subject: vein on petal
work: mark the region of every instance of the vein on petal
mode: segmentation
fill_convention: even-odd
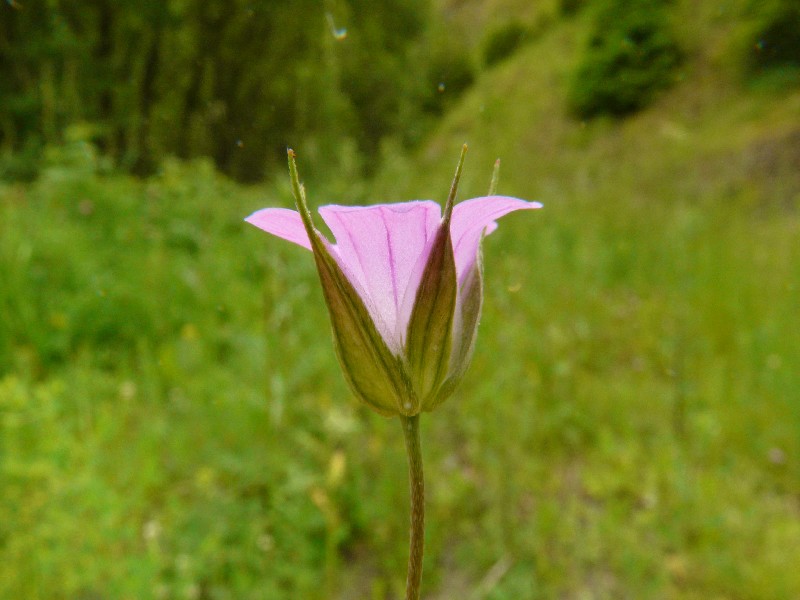
[[[388,252],[389,263],[393,297],[395,309],[395,323],[399,312],[398,290],[396,268],[392,243],[392,239],[390,229],[387,223],[383,208],[381,208],[379,212],[385,230],[386,236],[385,236]]]

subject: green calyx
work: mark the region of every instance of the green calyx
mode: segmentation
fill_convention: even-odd
[[[466,150],[466,144],[462,151],[440,225],[435,235],[419,285],[406,332],[405,345],[400,356],[393,353],[377,328],[362,298],[331,252],[329,243],[315,227],[306,200],[304,189],[299,179],[294,151],[288,150],[290,177],[295,202],[310,241],[324,296],[329,312],[335,348],[346,379],[357,398],[382,415],[389,416],[399,415],[410,416],[434,409],[450,395],[464,374],[472,349],[482,296],[482,276],[479,259],[467,277],[461,293],[462,308],[457,318],[456,307],[459,293],[450,224],[457,189],[463,167]]]
[[[443,217],[432,246],[417,293],[406,335],[406,354],[411,375],[420,403],[419,410],[431,410],[433,402],[438,397],[450,370],[456,302],[458,290],[454,255],[450,231],[450,223],[456,194],[467,148],[464,144],[446,203]]]
[[[289,165],[293,194],[309,238],[331,320],[335,348],[346,378],[357,398],[381,414],[391,416],[405,412],[404,407],[413,404],[414,392],[399,358],[392,353],[378,331],[363,301],[328,249],[328,245],[314,226],[306,202],[303,188],[299,181],[294,152],[289,149]]]

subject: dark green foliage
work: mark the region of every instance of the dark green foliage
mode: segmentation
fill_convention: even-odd
[[[571,16],[575,14],[581,10],[584,6],[586,4],[586,0],[559,0],[559,11],[561,15],[567,16]]]
[[[55,0],[45,3],[0,3],[0,147],[4,154],[26,152],[22,162],[2,160],[0,174],[9,179],[32,177],[44,147],[63,142],[63,130],[74,123],[91,123],[94,144],[117,165],[138,174],[154,173],[165,154],[188,158],[207,155],[226,173],[245,181],[259,180],[271,166],[284,164],[286,145],[295,146],[303,155],[335,155],[331,140],[353,139],[364,152],[374,153],[385,136],[402,134],[418,113],[415,91],[427,68],[413,57],[429,55],[420,50],[430,18],[427,0],[365,2],[361,0],[342,0],[331,15],[320,2],[309,0],[281,3],[253,0],[122,3],[100,0],[88,4]],[[338,36],[332,20],[347,33]]]
[[[800,5],[794,0],[775,0],[759,7],[759,17],[758,22],[752,33],[747,38],[745,66],[749,75],[758,76],[770,71],[785,70],[800,72]],[[800,75],[795,79],[800,82]]]
[[[26,139],[21,147],[16,150],[16,152],[12,152],[8,149],[0,155],[0,180],[17,181],[29,182],[34,180],[39,171],[42,155],[42,147],[41,140],[33,136]]]
[[[474,83],[475,77],[474,66],[466,49],[458,47],[451,47],[434,54],[429,65],[424,89],[422,91],[422,106],[427,113],[438,116],[442,114],[448,105],[458,98]]]
[[[426,62],[419,60],[413,52],[416,48],[412,41],[419,40],[429,22],[428,3],[424,0],[406,2],[399,0],[383,0],[383,10],[375,10],[375,4],[362,0],[351,0],[342,21],[347,23],[347,38],[334,44],[330,51],[339,71],[338,77],[331,83],[338,86],[349,109],[347,113],[352,120],[350,133],[365,154],[377,156],[381,140],[388,134],[393,133],[403,137],[406,130],[419,115],[418,108],[412,104],[418,82],[424,77]],[[374,160],[366,166],[375,167]]]
[[[493,65],[512,55],[531,35],[530,28],[518,21],[513,20],[488,34],[483,44],[482,56],[484,64],[487,66]]]
[[[681,52],[672,34],[665,5],[644,0],[611,0],[599,7],[588,43],[580,63],[573,73],[568,100],[571,111],[580,118],[587,118],[602,114],[621,116],[637,111],[648,104],[659,91],[669,86],[674,80],[676,67],[681,63]]]

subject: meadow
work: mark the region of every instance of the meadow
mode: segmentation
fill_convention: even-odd
[[[683,81],[650,108],[625,120],[578,121],[565,113],[566,77],[585,25],[580,19],[560,24],[479,78],[475,86],[446,113],[427,141],[411,155],[387,145],[382,169],[367,180],[346,163],[367,160],[344,148],[338,171],[303,174],[311,205],[445,198],[462,141],[470,147],[459,199],[485,194],[496,156],[502,159],[499,193],[543,201],[545,210],[508,216],[484,245],[486,294],[476,353],[466,379],[453,398],[421,421],[428,491],[424,597],[434,599],[800,599],[800,266],[800,91],[743,86],[723,55],[726,37],[684,32],[696,52]],[[156,175],[142,180],[111,169],[92,146],[78,137],[50,150],[34,183],[0,183],[0,598],[55,599],[399,598],[404,587],[408,516],[405,454],[399,425],[356,405],[338,369],[313,261],[307,253],[244,224],[243,218],[262,206],[292,206],[286,175],[249,187],[225,179],[207,160],[164,159]]]

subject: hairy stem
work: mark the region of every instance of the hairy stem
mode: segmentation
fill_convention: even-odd
[[[424,481],[419,428],[419,415],[408,417],[400,415],[401,424],[403,428],[409,465],[410,501],[411,508],[410,515],[410,548],[406,589],[406,600],[419,600],[422,569],[424,538]]]

